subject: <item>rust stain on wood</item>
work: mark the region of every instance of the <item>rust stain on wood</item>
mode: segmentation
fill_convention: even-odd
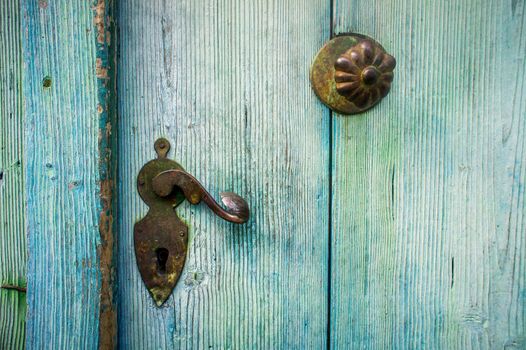
[[[99,330],[99,349],[114,349],[116,344],[117,324],[116,311],[114,307],[113,292],[114,271],[113,264],[114,235],[113,228],[113,219],[112,198],[113,180],[102,180],[100,189],[101,193],[102,209],[99,219],[99,229],[101,237],[101,244],[98,248],[99,261],[101,274],[100,309]]]
[[[114,4],[112,0],[96,0],[93,10],[94,14],[94,26],[96,31],[97,55],[95,64],[96,74],[98,80],[99,100],[97,106],[97,112],[100,118],[99,143],[100,198],[101,206],[99,217],[99,229],[101,242],[97,249],[101,277],[100,294],[99,337],[99,349],[117,349],[117,317],[114,296],[114,282],[115,278],[114,257],[115,238],[114,233],[113,199],[113,192],[114,184],[113,179],[112,148],[112,123],[115,119],[115,109],[113,101],[115,92],[115,46],[111,40],[115,24],[112,17]]]

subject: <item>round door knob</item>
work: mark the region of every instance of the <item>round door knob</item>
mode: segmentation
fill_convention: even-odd
[[[347,34],[332,38],[318,53],[311,68],[310,78],[313,89],[322,102],[333,110],[342,114],[354,114],[362,112],[372,107],[389,93],[393,79],[393,71],[396,65],[394,57],[388,54],[382,46],[371,38],[357,34]]]

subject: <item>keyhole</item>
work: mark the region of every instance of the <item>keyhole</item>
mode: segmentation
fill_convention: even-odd
[[[166,272],[166,264],[168,259],[169,253],[169,251],[165,248],[157,248],[156,250],[157,260],[158,270],[161,274]]]

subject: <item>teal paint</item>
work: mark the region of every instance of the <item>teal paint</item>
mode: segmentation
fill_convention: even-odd
[[[526,321],[524,221],[526,210],[524,199],[526,93],[524,87],[526,37],[522,30],[526,20],[524,4],[510,1],[493,2],[473,0],[452,2],[436,1],[372,2],[337,0],[334,5],[334,33],[357,32],[376,38],[398,60],[391,94],[370,112],[356,118],[334,117],[333,227],[332,264],[331,348],[368,348],[406,349],[410,348],[469,349],[524,348]]]
[[[100,268],[105,242],[99,231],[102,208],[101,190],[107,177],[105,173],[106,147],[101,150],[100,137],[104,138],[108,120],[107,107],[106,65],[98,35],[105,27],[96,26],[98,18],[97,4],[86,2],[55,1],[51,2],[22,1],[24,81],[24,93],[26,100],[25,146],[28,247],[29,252],[27,301],[28,305],[26,344],[28,348],[95,348],[104,342],[99,335],[99,324],[104,317],[99,318],[106,295],[101,296],[105,274]],[[101,17],[106,18],[103,8]]]
[[[258,1],[248,4],[228,1],[119,2],[121,42],[118,142],[108,134],[115,108],[111,49],[95,27],[97,3],[23,1],[22,20],[24,79],[26,103],[25,157],[13,186],[9,160],[0,164],[4,174],[0,197],[25,182],[29,250],[27,348],[97,348],[100,344],[103,275],[100,266],[100,215],[107,203],[101,200],[100,185],[113,177],[111,154],[119,154],[117,267],[119,271],[119,345],[124,348],[325,348],[328,334],[331,348],[418,348],[481,349],[525,347],[524,173],[526,96],[524,89],[525,8],[523,2],[468,0],[449,2],[334,1],[334,32],[356,31],[374,37],[399,60],[391,95],[371,111],[355,117],[332,116],[315,98],[308,84],[308,69],[312,58],[330,35],[330,4],[325,0],[302,2]],[[189,259],[179,283],[165,308],[154,308],[136,268],[130,227],[146,212],[135,190],[135,176],[142,165],[154,155],[150,142],[163,135],[176,144],[171,155],[215,193],[231,189],[248,198],[254,217],[246,226],[234,226],[216,219],[206,208],[184,206],[178,210],[191,227]],[[3,305],[15,306],[17,328],[4,328],[18,345],[22,340],[25,297],[13,291],[1,291]],[[330,325],[327,319],[329,245],[331,249]],[[21,217],[16,217],[19,236],[24,230]],[[11,278],[24,285],[23,272]],[[16,271],[24,271],[20,253]],[[327,216],[331,194],[333,217]],[[332,172],[332,194],[329,190],[329,168]],[[9,254],[25,250],[17,245]],[[102,28],[111,25],[104,16]],[[19,154],[19,144],[9,154]]]
[[[319,104],[310,88],[308,74],[311,59],[329,36],[330,5],[326,0],[300,1],[194,1],[168,2],[121,1],[119,5],[120,51],[118,66],[119,106],[119,156],[118,211],[119,321],[119,345],[129,349],[260,348],[325,348],[327,326],[328,194],[329,112]],[[160,136],[168,138],[173,146],[170,156],[196,177],[217,197],[220,191],[231,190],[246,198],[251,207],[252,219],[245,225],[234,225],[217,218],[204,206],[181,205],[177,212],[190,226],[190,243],[185,269],[171,297],[162,308],[156,308],[139,275],[133,253],[132,224],[147,211],[136,190],[136,177],[141,166],[155,155],[152,144]]]

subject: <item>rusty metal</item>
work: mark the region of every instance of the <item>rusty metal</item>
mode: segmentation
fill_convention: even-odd
[[[165,197],[171,194],[174,188],[182,189],[185,196],[188,201],[193,204],[197,204],[203,200],[213,212],[225,220],[235,223],[241,224],[247,221],[249,217],[249,212],[248,205],[244,199],[235,193],[229,192],[221,192],[222,201],[228,209],[223,209],[193,176],[182,170],[178,169],[164,171],[156,176],[152,182],[154,192],[161,197]]]
[[[1,285],[0,289],[13,290],[20,292],[25,293],[27,292],[27,291],[26,287],[23,287],[15,285],[7,284]]]
[[[312,88],[321,101],[334,111],[343,114],[353,114],[360,113],[372,107],[388,94],[393,80],[393,71],[396,65],[395,58],[388,54],[382,46],[371,38],[357,34],[344,34],[336,37],[329,41],[318,53],[311,68],[310,77]]]
[[[145,217],[134,225],[134,240],[137,263],[142,278],[148,290],[159,307],[168,299],[180,276],[185,262],[188,243],[188,227],[180,220],[175,211],[176,207],[183,202],[185,198],[192,204],[197,204],[203,201],[219,216],[228,221],[241,224],[247,221],[249,217],[249,210],[246,201],[235,193],[228,192],[221,194],[223,202],[228,209],[223,209],[194,177],[186,172],[177,162],[166,158],[170,148],[170,143],[163,138],[156,140],[154,147],[159,157],[145,164],[138,174],[137,185],[140,196],[150,209]]]

